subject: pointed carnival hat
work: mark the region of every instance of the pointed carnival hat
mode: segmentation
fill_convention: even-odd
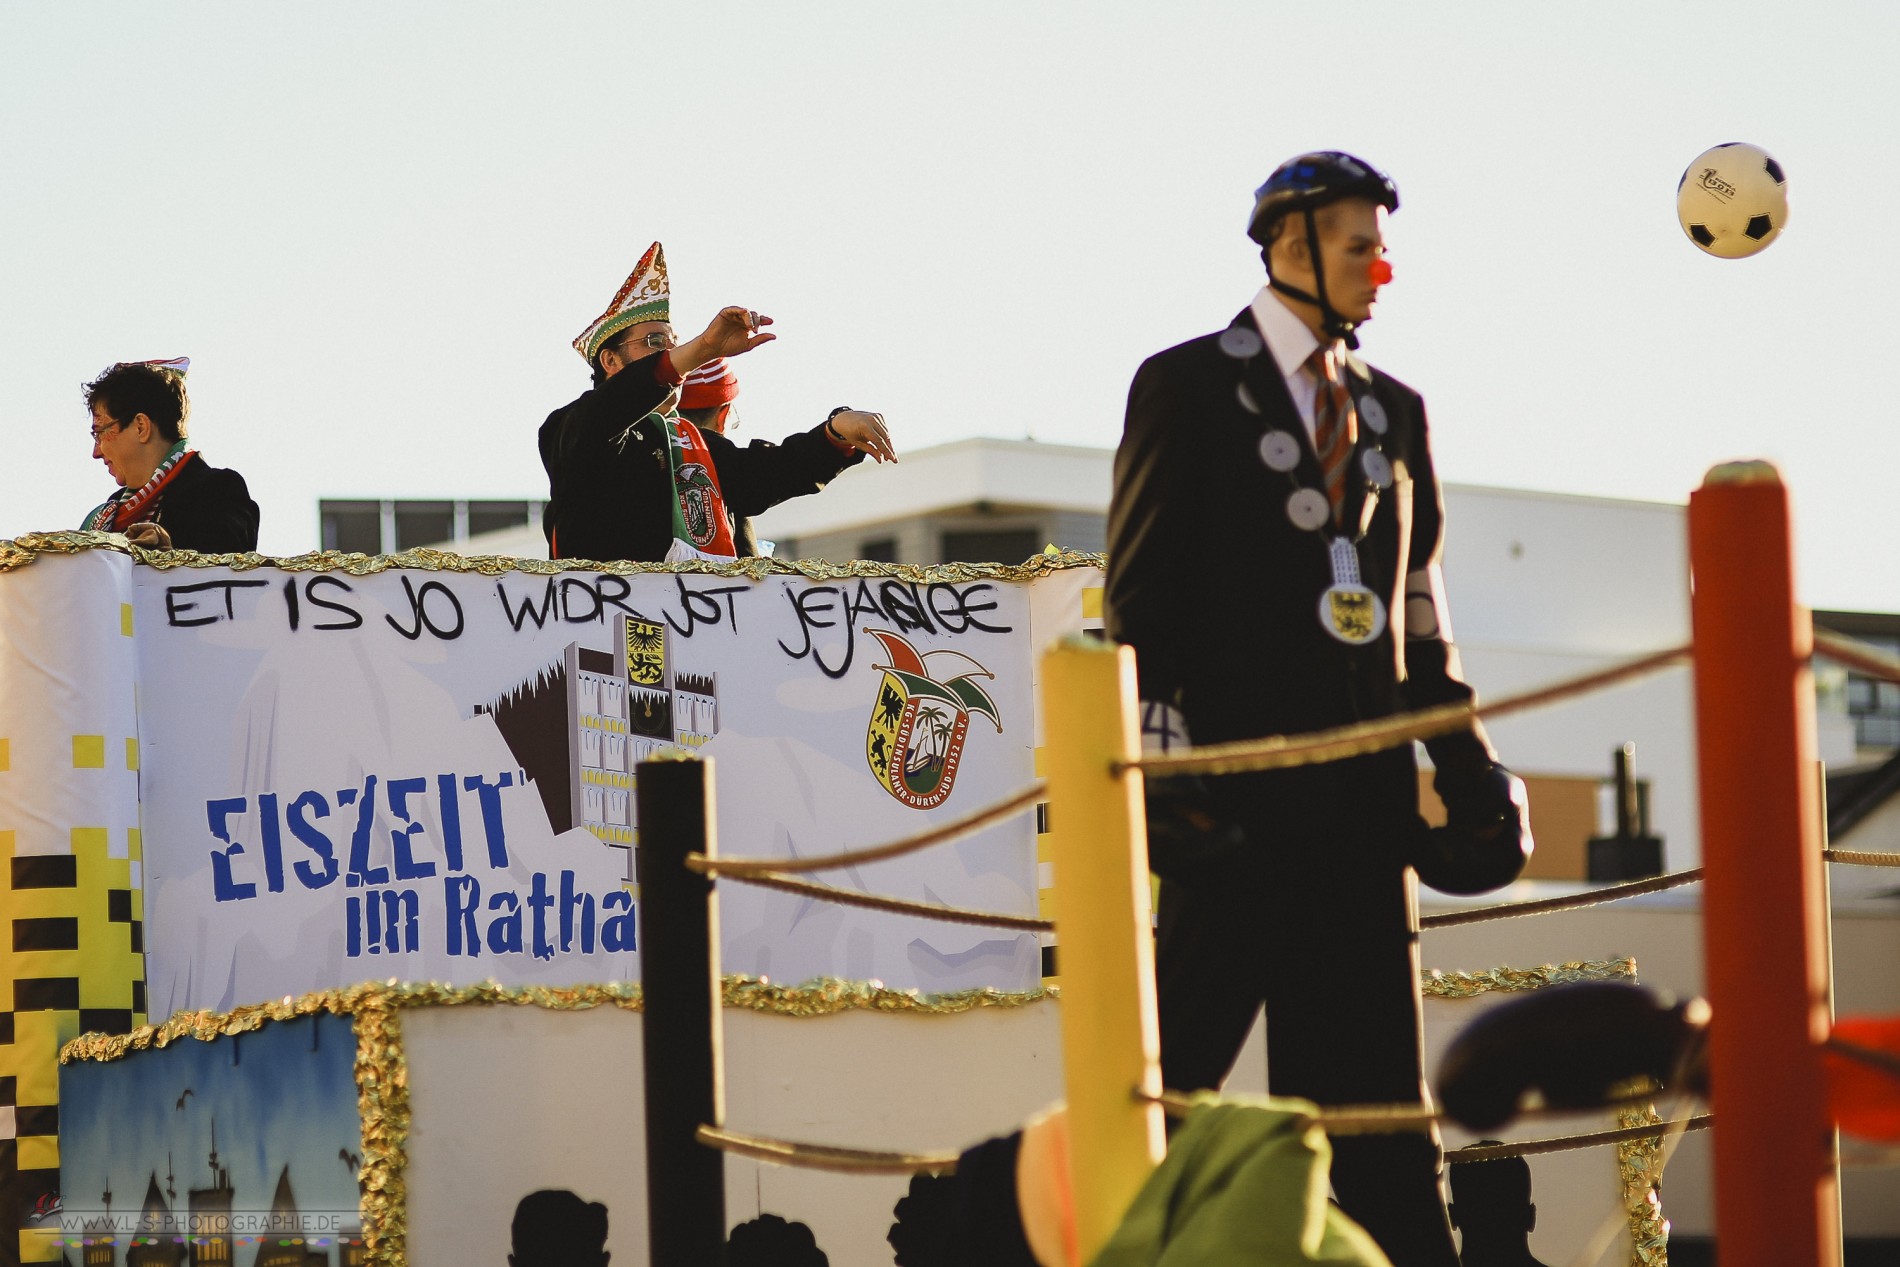
[[[712,408],[732,401],[739,392],[738,380],[726,358],[716,357],[683,376],[679,407],[685,409]]]
[[[576,350],[590,365],[604,343],[629,326],[643,322],[670,320],[670,292],[663,250],[660,242],[653,242],[622,285],[605,312],[591,323],[572,343]]]
[[[189,357],[170,358],[128,362],[114,362],[101,371],[100,377],[115,370],[129,366],[142,366],[165,372],[175,373],[181,378],[187,375],[191,363]]]

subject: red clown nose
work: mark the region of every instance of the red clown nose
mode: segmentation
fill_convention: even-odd
[[[1376,286],[1388,284],[1393,280],[1393,269],[1389,262],[1382,258],[1372,262],[1368,269],[1368,277],[1370,282]]]

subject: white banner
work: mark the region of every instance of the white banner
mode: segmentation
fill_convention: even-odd
[[[1036,655],[1053,638],[1082,625],[1084,590],[1100,585],[1093,567],[1058,568],[1010,581],[966,571],[929,584],[876,575],[824,579],[664,574],[307,571],[131,568],[137,631],[148,1000],[154,1022],[180,1009],[217,1009],[369,979],[562,984],[637,979],[640,926],[632,857],[634,765],[660,749],[690,747],[715,760],[721,852],[787,858],[879,843],[970,812],[1020,790],[1034,778]],[[1041,959],[1035,936],[898,917],[726,883],[719,886],[726,970],[790,981],[833,975],[928,991],[1035,986]],[[1028,815],[915,856],[812,878],[841,887],[1016,914],[1037,913],[1035,818]]]

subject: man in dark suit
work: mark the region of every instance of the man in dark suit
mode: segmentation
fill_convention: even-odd
[[[256,549],[260,512],[239,472],[208,466],[186,439],[190,408],[185,379],[189,358],[114,364],[85,387],[94,457],[100,459],[121,488],[83,520],[82,529],[124,533],[133,544],[155,549],[180,549],[211,553],[247,552]]]
[[[1161,352],[1143,364],[1132,384],[1109,516],[1106,615],[1110,635],[1136,648],[1146,733],[1166,746],[1313,731],[1473,697],[1459,674],[1438,572],[1442,509],[1419,394],[1351,354],[1390,270],[1383,258],[1383,217],[1399,203],[1391,181],[1351,155],[1306,154],[1281,166],[1258,192],[1249,234],[1261,246],[1270,281],[1226,329]],[[1434,887],[1476,892],[1514,880],[1529,849],[1521,790],[1476,729],[1428,743],[1451,824],[1431,833],[1419,815],[1416,765],[1410,745],[1327,764],[1213,779],[1151,781],[1149,806],[1154,865],[1162,876],[1157,963],[1163,1075],[1170,1088],[1218,1087],[1264,1002],[1271,1090],[1328,1104],[1420,1101],[1422,1081],[1414,868]],[[1332,1181],[1341,1206],[1372,1233],[1399,1267],[1455,1267],[1457,1259],[1437,1184],[1438,1143],[1415,1134],[1336,1139]]]
[[[594,388],[549,415],[538,432],[538,448],[551,485],[543,520],[552,559],[660,561],[738,558],[733,525],[792,497],[814,493],[867,453],[880,461],[896,461],[882,414],[839,408],[824,422],[775,444],[756,440],[743,448],[716,432],[703,432],[675,412],[684,376],[720,356],[735,356],[777,337],[761,330],[771,319],[745,309],[725,308],[701,336],[679,344],[670,322],[670,285],[662,247],[656,241],[643,256],[607,308],[572,343],[593,371]]]

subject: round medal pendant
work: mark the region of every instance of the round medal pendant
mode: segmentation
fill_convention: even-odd
[[[1348,583],[1331,585],[1320,597],[1318,614],[1322,627],[1334,638],[1349,645],[1362,645],[1378,638],[1386,629],[1387,615],[1383,602],[1375,593],[1361,585]]]
[[[1376,434],[1382,435],[1386,433],[1389,424],[1387,415],[1382,405],[1375,397],[1368,393],[1359,397],[1356,403],[1359,419],[1367,427]]]
[[[1393,470],[1390,462],[1380,450],[1368,448],[1364,451],[1361,457],[1362,471],[1371,484],[1380,489],[1388,488],[1393,483]]]
[[[1331,519],[1331,506],[1327,497],[1316,489],[1302,488],[1294,491],[1286,501],[1286,513],[1294,526],[1304,531],[1316,531]]]
[[[1259,451],[1263,462],[1269,469],[1282,473],[1292,471],[1300,462],[1300,448],[1294,436],[1287,431],[1269,430],[1259,440]]]
[[[1222,332],[1218,339],[1218,343],[1222,351],[1229,356],[1241,360],[1247,360],[1257,355],[1263,347],[1262,341],[1255,331],[1244,326],[1231,326]]]

